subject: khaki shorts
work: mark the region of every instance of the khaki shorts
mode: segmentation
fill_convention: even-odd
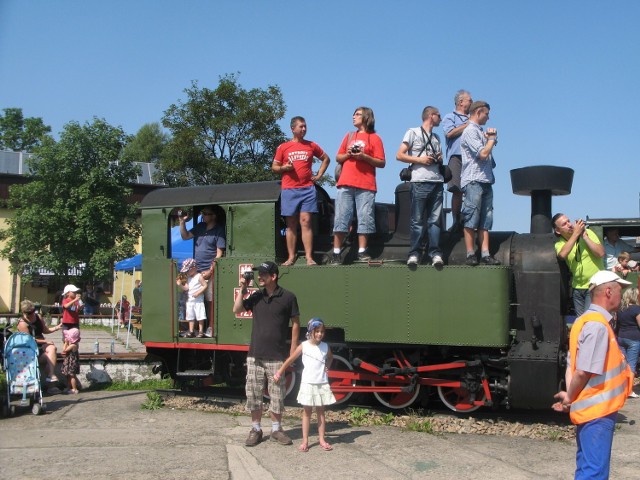
[[[284,361],[255,359],[254,357],[247,357],[247,370],[246,385],[247,409],[251,411],[262,410],[265,381],[265,376],[268,383],[268,392],[271,399],[270,410],[276,414],[281,414],[284,410],[284,399],[286,391],[286,386],[283,378],[279,383],[274,383],[274,375],[282,365]]]

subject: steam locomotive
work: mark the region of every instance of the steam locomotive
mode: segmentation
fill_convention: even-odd
[[[568,270],[556,259],[551,223],[551,196],[570,194],[574,171],[564,167],[538,166],[511,170],[513,193],[532,196],[531,232],[525,235],[512,232],[490,232],[491,253],[503,265],[470,267],[465,265],[466,252],[461,233],[442,232],[441,243],[446,265],[438,269],[425,262],[412,269],[405,264],[409,245],[410,184],[397,185],[394,204],[376,204],[376,234],[369,238],[369,250],[374,260],[358,263],[356,235],[344,242],[343,265],[329,265],[327,261],[332,250],[333,203],[326,191],[317,186],[319,213],[314,216],[314,251],[320,266],[281,266],[279,284],[297,294],[303,326],[310,317],[321,317],[327,325],[326,339],[335,356],[328,377],[337,402],[347,402],[354,395],[372,395],[384,406],[397,410],[419,402],[423,405],[436,395],[451,410],[468,413],[482,407],[548,408],[563,381],[567,343],[566,315],[570,314]],[[180,383],[243,385],[245,378],[245,364],[252,324],[250,313],[236,315],[231,311],[242,273],[265,260],[281,261],[287,258],[283,220],[280,214],[280,181],[155,190],[146,196],[141,205],[143,229],[143,269],[145,292],[143,335],[148,355],[162,360],[164,370]],[[178,224],[178,211],[190,210],[196,219],[200,210],[213,204],[222,209],[227,241],[226,255],[217,262],[213,277],[213,301],[207,302],[209,338],[181,338],[178,317],[178,293],[175,282],[178,266],[172,258],[170,229]],[[295,391],[298,373],[294,367],[286,375],[288,392]],[[602,226],[593,222],[592,227],[602,238]]]

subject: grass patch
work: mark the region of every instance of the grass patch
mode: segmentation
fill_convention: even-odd
[[[430,434],[434,434],[434,429],[431,420],[427,418],[411,417],[411,419],[406,423],[405,428],[407,430],[417,432],[421,432]]]
[[[132,390],[136,391],[145,390],[168,389],[173,388],[173,380],[167,378],[165,379],[148,379],[138,382],[128,382],[118,381],[108,384],[97,384],[87,388],[86,390],[97,391],[95,390],[106,391],[121,391]]]
[[[157,410],[163,408],[164,402],[162,396],[158,393],[154,391],[150,391],[152,392],[147,392],[147,400],[141,405],[141,409],[148,410]]]
[[[382,425],[391,425],[395,419],[395,415],[391,412],[378,416],[375,416],[372,420],[373,425],[379,426]]]

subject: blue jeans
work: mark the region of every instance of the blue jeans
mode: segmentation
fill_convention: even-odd
[[[428,236],[429,242],[428,253],[431,257],[442,254],[439,248],[440,230],[440,218],[442,210],[443,196],[443,184],[439,182],[411,182],[411,212],[410,235],[411,244],[409,256],[415,255],[419,257],[421,249],[421,245],[424,234],[425,220],[426,218]]]
[[[617,415],[617,411],[612,414],[578,425],[576,430],[577,448],[575,480],[592,479],[600,479],[604,480],[609,478],[611,448]]]
[[[472,229],[491,230],[493,222],[493,192],[491,184],[473,181],[462,188],[464,194],[462,210],[461,214],[464,220],[464,227]]]
[[[338,187],[335,201],[334,232],[343,233],[348,233],[355,207],[358,223],[357,234],[370,234],[375,233],[375,192],[352,187]]]
[[[625,356],[627,362],[630,367],[633,374],[636,375],[636,370],[638,359],[640,352],[640,341],[619,337],[618,339],[618,343],[622,352]]]
[[[577,316],[582,315],[589,307],[591,303],[591,297],[589,289],[574,289],[572,297],[575,311]]]

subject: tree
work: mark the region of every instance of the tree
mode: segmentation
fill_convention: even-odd
[[[122,158],[130,161],[154,163],[158,161],[162,156],[164,150],[169,140],[169,135],[162,131],[162,127],[158,122],[143,125],[139,130],[136,135],[132,137],[125,147]]]
[[[215,90],[199,88],[197,82],[192,82],[191,88],[185,89],[187,100],[170,106],[164,113],[162,124],[172,132],[172,137],[158,165],[164,181],[173,186],[183,185],[218,184],[277,179],[270,169],[275,150],[285,137],[277,122],[284,117],[286,107],[279,86],[269,86],[265,89],[246,90],[238,84],[237,75],[229,74],[220,78],[219,84]]]
[[[101,119],[94,119],[92,123],[81,125],[72,121],[65,126],[58,143],[47,137],[31,161],[32,174],[30,183],[11,186],[9,204],[16,209],[14,217],[7,220],[8,228],[0,233],[0,238],[7,241],[0,254],[11,262],[11,271],[29,276],[29,269],[45,268],[66,279],[70,267],[84,266],[83,280],[110,278],[114,262],[132,255],[141,230],[136,220],[136,205],[128,203],[127,199],[131,193],[129,186],[136,178],[138,168],[127,160],[118,160],[127,137],[121,128],[111,126]]]
[[[9,149],[15,151],[30,151],[34,148],[42,144],[43,139],[48,138],[47,134],[51,132],[51,127],[44,124],[42,118],[38,117],[23,118],[23,113],[21,108],[3,108],[4,115],[0,115],[0,149]]]

